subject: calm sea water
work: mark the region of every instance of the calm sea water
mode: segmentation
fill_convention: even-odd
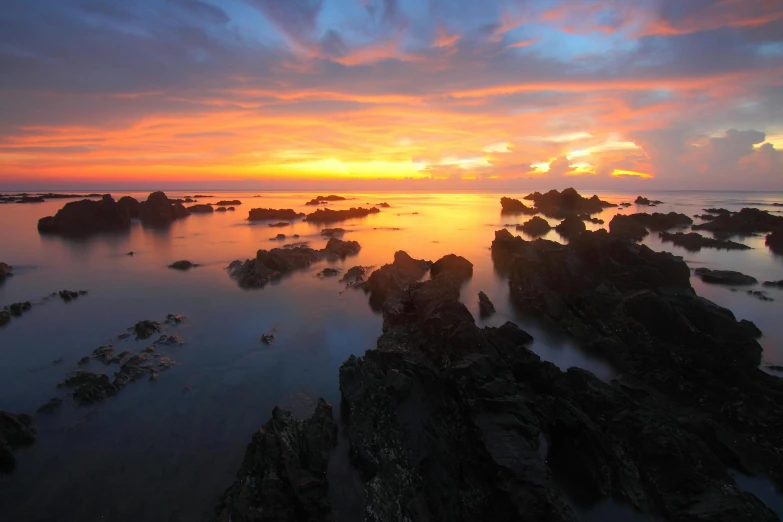
[[[171,353],[178,365],[153,382],[144,380],[128,385],[115,397],[95,406],[78,406],[68,401],[56,412],[35,417],[39,438],[35,445],[17,452],[18,466],[14,474],[0,476],[0,511],[7,520],[46,521],[185,521],[200,520],[210,513],[223,490],[231,483],[252,433],[267,421],[275,404],[307,417],[320,395],[339,407],[338,368],[347,357],[374,347],[383,319],[370,308],[364,292],[344,289],[337,278],[318,279],[315,274],[327,265],[345,270],[355,265],[378,266],[390,262],[396,249],[432,261],[450,252],[467,257],[474,265],[474,277],[464,286],[461,297],[482,326],[514,321],[536,337],[531,349],[563,369],[577,365],[609,380],[614,372],[607,363],[585,354],[572,340],[516,312],[510,304],[507,280],[494,270],[489,248],[496,229],[528,219],[500,215],[499,194],[342,194],[353,199],[328,205],[334,209],[385,202],[392,206],[379,214],[335,225],[349,230],[344,238],[360,242],[361,254],[336,263],[320,263],[259,290],[240,290],[224,269],[231,260],[251,258],[259,248],[269,249],[293,241],[309,241],[314,248],[323,248],[322,226],[298,221],[284,230],[246,221],[250,207],[292,208],[309,212],[304,203],[316,193],[211,193],[218,198],[200,200],[241,199],[236,212],[193,215],[162,230],[134,223],[129,233],[78,240],[39,236],[35,226],[40,217],[54,214],[66,201],[0,205],[0,260],[13,265],[15,275],[0,286],[0,306],[23,300],[36,301],[58,289],[88,290],[90,294],[68,304],[52,298],[0,330],[0,410],[31,413],[51,397],[65,395],[55,385],[76,367],[76,361],[112,339],[118,351],[143,349],[149,341],[117,341],[116,336],[141,319],[163,320],[168,313],[184,313],[189,319],[176,329],[187,343]],[[740,318],[751,319],[763,330],[764,364],[783,365],[783,291],[767,289],[771,302],[691,279],[699,294],[731,309]],[[682,255],[691,267],[740,270],[762,281],[783,279],[783,258],[772,255],[761,236],[742,240],[755,249],[738,253],[705,249],[696,254],[659,241],[655,233],[644,241],[652,248]],[[694,215],[709,207],[775,209],[769,204],[783,201],[783,194],[666,192],[643,194],[666,202],[657,208],[608,209],[599,216],[608,223],[615,212],[674,211]],[[623,507],[608,503],[585,514],[585,520],[625,520],[630,516]],[[478,318],[478,290],[489,294],[499,312],[487,321]],[[167,264],[185,258],[202,266],[185,273],[167,269]],[[610,202],[632,201],[637,194],[598,193]],[[275,331],[276,338],[270,346],[259,343],[260,334]],[[284,242],[268,240],[280,232],[302,237]],[[115,369],[92,361],[86,369],[111,372]],[[115,199],[127,194],[143,200],[147,193],[113,193]],[[546,238],[563,241],[553,230]],[[168,192],[171,198],[194,193]]]

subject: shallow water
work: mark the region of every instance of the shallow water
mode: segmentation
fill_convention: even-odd
[[[317,194],[271,193],[211,193],[219,197],[200,200],[241,199],[236,212],[192,215],[160,230],[134,223],[129,233],[76,240],[40,236],[35,229],[39,217],[54,214],[66,201],[0,205],[0,260],[13,265],[15,274],[0,286],[0,305],[41,298],[60,288],[90,291],[70,304],[53,297],[0,330],[0,410],[31,413],[52,396],[65,396],[56,386],[76,365],[77,360],[113,339],[117,350],[140,350],[151,343],[142,341],[116,341],[116,337],[142,318],[162,321],[168,313],[185,313],[189,321],[169,331],[178,331],[187,343],[171,352],[178,365],[151,382],[144,380],[129,385],[116,396],[96,406],[80,407],[68,402],[56,413],[36,416],[37,444],[17,452],[18,468],[12,475],[0,476],[0,507],[9,520],[199,520],[211,511],[223,489],[231,483],[252,433],[268,419],[274,404],[309,416],[316,398],[322,395],[339,410],[338,368],[347,357],[374,347],[383,322],[361,291],[345,290],[336,278],[318,279],[315,274],[328,264],[344,270],[355,265],[378,266],[391,261],[394,251],[403,249],[416,258],[436,259],[450,252],[467,257],[474,265],[474,276],[462,290],[462,298],[480,325],[498,325],[511,319],[536,338],[530,349],[564,369],[578,365],[607,380],[614,375],[610,365],[583,352],[570,338],[516,312],[509,302],[507,280],[493,268],[489,247],[497,229],[529,218],[500,215],[499,194],[344,194],[353,199],[328,205],[331,209],[387,202],[392,206],[379,214],[334,225],[349,230],[343,238],[360,242],[361,254],[333,263],[320,263],[259,290],[241,290],[224,270],[231,260],[253,257],[258,249],[307,240],[315,249],[325,246],[320,226],[299,221],[283,230],[245,221],[252,207],[292,208],[309,212],[303,203]],[[774,303],[692,279],[699,294],[733,310],[738,317],[752,320],[763,330],[764,364],[783,365],[783,333],[778,325],[783,299],[781,290],[767,289]],[[762,281],[783,279],[783,259],[770,253],[760,236],[741,240],[755,249],[739,253],[704,249],[697,254],[659,241],[655,233],[644,240],[650,247],[684,256],[691,266],[740,270]],[[783,202],[783,194],[669,192],[643,194],[667,202],[653,209],[633,206],[618,212],[681,212],[692,216],[714,206],[737,210],[747,205],[772,210],[769,202]],[[485,321],[478,318],[478,290],[488,293],[499,313]],[[185,258],[202,265],[185,273],[167,269],[167,264]],[[610,202],[633,201],[636,195],[598,193]],[[260,334],[274,331],[276,338],[270,346],[259,343]],[[279,242],[268,239],[281,232],[301,239]],[[87,368],[96,371],[116,371],[93,361]],[[617,209],[609,209],[599,216],[608,223]],[[562,240],[554,230],[546,238]],[[168,192],[171,198],[187,194]],[[143,200],[147,195],[128,193]]]

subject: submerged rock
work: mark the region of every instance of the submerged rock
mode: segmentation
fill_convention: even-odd
[[[260,340],[263,344],[270,345],[273,341],[275,339],[275,335],[273,334],[262,334]]]
[[[343,235],[346,231],[345,229],[341,228],[327,228],[322,230],[320,234],[323,236],[330,237],[335,237]]]
[[[495,308],[493,304],[487,295],[482,291],[478,292],[479,302],[479,307],[480,317],[484,318],[489,317],[496,312]]]
[[[516,230],[524,232],[532,236],[539,236],[548,233],[551,229],[550,224],[543,218],[536,216],[520,225],[516,225]]]
[[[322,399],[318,399],[313,416],[305,420],[298,420],[288,411],[274,407],[271,420],[253,435],[234,483],[224,492],[213,521],[218,522],[258,521],[295,522],[307,521],[311,522],[332,520],[331,507],[327,497],[328,485],[326,474],[331,452],[337,443],[337,425],[333,419],[332,408]]]
[[[16,458],[12,450],[33,444],[37,436],[37,431],[31,426],[32,422],[32,418],[28,415],[24,414],[15,415],[4,411],[0,411],[0,472],[6,473],[12,472],[16,466]]]
[[[85,295],[89,292],[83,290],[79,291],[62,290],[58,292],[59,297],[65,302],[69,302],[73,300],[78,298],[80,296]]]
[[[0,282],[4,281],[6,278],[12,275],[12,266],[2,262],[0,262]]]
[[[759,300],[769,302],[774,301],[774,299],[768,296],[765,292],[761,291],[748,290],[747,293],[748,294],[759,299]]]
[[[188,260],[179,260],[167,266],[169,268],[184,271],[186,271],[199,266],[198,264],[193,263]]]
[[[353,207],[347,210],[334,210],[326,208],[319,209],[312,213],[306,216],[305,221],[316,223],[324,223],[337,222],[355,218],[359,218],[378,213],[381,211],[376,207],[368,208],[362,208],[364,207],[353,208]]]
[[[330,195],[326,196],[319,196],[305,203],[306,205],[313,206],[317,205],[324,204],[331,201],[342,201],[347,200],[347,198],[335,195]]]
[[[634,202],[636,205],[641,206],[656,206],[663,203],[662,201],[656,200],[650,200],[646,197],[638,196]]]
[[[714,233],[720,236],[743,235],[752,235],[756,233],[767,232],[783,229],[783,217],[773,215],[768,212],[753,208],[743,208],[739,213],[721,213],[713,220],[706,223],[694,225],[692,230],[706,230]],[[706,209],[709,211],[715,209]]]
[[[146,320],[137,322],[132,329],[134,333],[137,340],[142,340],[147,339],[152,336],[152,335],[161,331],[160,323],[154,321]]]
[[[171,202],[164,192],[158,191],[150,194],[145,202],[140,203],[139,216],[143,223],[151,225],[166,225],[175,220],[183,218],[189,215],[189,211],[180,203]]]
[[[783,288],[783,280],[778,280],[780,281],[767,281],[763,283],[763,286],[768,287],[774,287]]]
[[[268,224],[268,227],[275,228],[280,228],[290,226],[290,223],[288,222],[275,222],[277,223],[272,223]]]
[[[323,278],[336,276],[340,274],[340,270],[332,268],[327,267],[322,270],[317,274],[318,276]]]
[[[720,240],[706,237],[694,232],[686,233],[679,232],[675,233],[662,232],[659,235],[662,241],[669,242],[693,252],[697,252],[704,248],[711,248],[729,250],[743,250],[752,249],[748,245],[726,240]]]
[[[125,207],[119,205],[110,195],[105,195],[100,201],[84,200],[69,202],[53,216],[41,218],[38,223],[38,229],[40,233],[70,236],[82,236],[100,233],[115,232],[129,230],[131,223],[131,218]]]
[[[72,394],[75,400],[81,404],[90,404],[102,401],[111,396],[116,395],[118,390],[116,386],[110,382],[109,377],[104,374],[96,374],[92,372],[79,370],[69,377],[58,386],[73,388]]]
[[[582,197],[574,188],[568,188],[559,193],[557,190],[551,190],[544,194],[537,192],[527,195],[524,199],[534,201],[536,209],[548,217],[559,219],[563,219],[572,214],[594,214],[616,205],[600,200],[596,194],[589,198]]]
[[[576,236],[586,231],[586,227],[583,221],[574,215],[569,215],[559,224],[554,228],[562,237],[571,238]]]
[[[274,220],[293,220],[304,215],[304,213],[298,213],[292,209],[255,208],[250,210],[248,220],[251,221]]]
[[[510,214],[526,214],[530,215],[537,214],[539,210],[526,206],[521,200],[506,197],[502,197],[500,201],[503,213]]]
[[[759,282],[754,278],[736,271],[724,270],[713,270],[703,267],[701,268],[697,268],[694,272],[702,281],[715,284],[738,285],[749,285],[756,284]]]
[[[198,204],[186,208],[191,213],[213,213],[215,210],[212,205],[208,204]]]

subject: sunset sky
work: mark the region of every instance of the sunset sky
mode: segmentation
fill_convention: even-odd
[[[113,187],[164,184],[170,186],[278,187],[334,186],[359,177],[362,185],[488,189],[524,185],[671,189],[684,188],[783,189],[783,0],[128,0],[5,0],[0,15],[0,189],[82,186]]]

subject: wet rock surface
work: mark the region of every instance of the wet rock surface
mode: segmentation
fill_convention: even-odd
[[[306,268],[317,261],[324,259],[335,259],[357,254],[361,247],[357,241],[345,241],[335,238],[330,238],[325,247],[319,251],[306,246],[298,246],[291,248],[277,248],[270,250],[259,250],[254,259],[248,259],[243,262],[239,260],[234,261],[227,267],[231,277],[236,280],[238,285],[245,288],[261,288],[271,281],[279,278],[290,271]]]
[[[305,213],[298,213],[292,209],[255,208],[250,210],[248,220],[251,221],[276,220],[293,220],[299,217],[303,217]]]
[[[53,216],[41,218],[38,223],[38,231],[43,234],[50,234],[68,236],[83,236],[100,233],[118,232],[128,230],[131,224],[131,217],[127,209],[119,204],[109,195],[105,195],[99,201],[84,200],[69,202]]]
[[[481,318],[486,318],[492,316],[496,311],[494,305],[486,294],[482,291],[478,292],[479,304],[479,310]]]
[[[167,266],[168,268],[182,271],[186,271],[199,266],[199,265],[188,260],[179,260]]]
[[[457,277],[461,280],[466,280],[472,277],[473,273],[473,264],[462,256],[458,256],[453,254],[449,254],[436,261],[430,268],[431,277],[435,277],[442,273],[448,273]]]
[[[723,212],[719,213],[715,219],[706,223],[694,225],[692,230],[704,230],[712,232],[717,236],[748,235],[765,232],[769,232],[783,229],[783,217],[773,215],[768,212],[753,208],[744,208],[739,212],[735,213]],[[712,210],[724,210],[722,209],[706,209],[708,212]]]
[[[360,218],[381,212],[378,208],[374,207],[370,208],[365,208],[361,207],[355,208],[353,207],[346,210],[334,210],[326,208],[321,208],[306,216],[305,221],[316,223],[326,223],[337,222],[355,218]]]
[[[506,197],[502,197],[500,201],[503,214],[522,214],[533,215],[538,213],[537,209],[527,206],[521,200]]]
[[[139,208],[139,217],[143,223],[150,225],[164,226],[169,224],[174,221],[188,216],[189,212],[182,204],[171,201],[164,192],[158,191],[150,194],[146,201],[140,203]]]
[[[558,219],[563,219],[572,214],[594,214],[616,205],[600,200],[596,194],[589,198],[582,197],[574,188],[568,188],[560,192],[556,190],[551,190],[544,194],[537,192],[528,195],[524,199],[533,201],[537,210],[547,217]]]
[[[551,225],[544,219],[538,216],[535,216],[521,225],[517,225],[516,228],[518,231],[522,231],[532,236],[537,236],[544,235],[551,230]]]
[[[32,427],[32,419],[29,415],[21,414],[17,415],[4,411],[0,411],[0,473],[5,473],[12,472],[16,466],[16,458],[13,451],[19,448],[33,444],[36,440],[37,434],[36,430]]]
[[[696,269],[694,272],[699,278],[705,282],[714,284],[737,285],[751,285],[759,283],[755,278],[736,271],[724,270],[713,270],[702,267]]]
[[[320,398],[310,419],[298,420],[290,412],[274,407],[271,419],[254,435],[247,449],[234,483],[224,493],[213,520],[217,522],[268,522],[329,521],[333,519],[327,496],[328,485],[326,473],[330,455],[337,442],[337,425],[333,419],[332,407]]]
[[[241,205],[243,203],[239,200],[222,200],[215,203],[214,204],[214,205],[219,206],[225,206],[225,207]]]
[[[377,310],[389,296],[394,295],[402,291],[408,286],[422,278],[430,269],[432,262],[423,260],[412,259],[405,251],[396,251],[393,263],[384,265],[380,268],[372,272],[363,287],[370,293],[370,305]]]
[[[613,217],[609,224],[609,230],[611,234],[636,241],[640,241],[649,234],[647,228],[640,222],[630,215],[622,215],[618,214]]]
[[[663,242],[669,242],[693,252],[697,252],[704,248],[711,248],[729,250],[747,250],[752,248],[749,246],[729,240],[722,240],[706,237],[694,232],[688,233],[676,232],[678,233],[661,232],[659,236]]]
[[[345,283],[349,286],[353,286],[364,282],[367,274],[367,268],[360,266],[354,266],[348,270],[340,280],[340,282]]]

